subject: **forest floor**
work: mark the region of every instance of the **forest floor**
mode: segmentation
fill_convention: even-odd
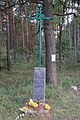
[[[19,114],[19,108],[24,106],[25,102],[32,98],[33,90],[33,79],[34,65],[30,63],[26,64],[19,64],[13,65],[13,69],[10,73],[9,71],[5,70],[0,71],[0,120],[15,120],[15,119]],[[59,86],[55,87],[50,84],[46,85],[46,102],[48,102],[51,106],[53,110],[53,115],[52,120],[80,120],[80,64],[74,64],[74,66],[70,65],[72,66],[69,65],[61,70],[62,71],[58,71],[58,85]],[[73,86],[77,86],[79,88],[76,90],[72,90],[71,87]],[[28,120],[26,115],[25,117],[18,119],[21,120]],[[32,120],[36,120],[33,118],[29,119]]]

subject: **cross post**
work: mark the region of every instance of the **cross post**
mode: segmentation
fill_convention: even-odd
[[[35,20],[35,18],[38,22],[39,20],[39,67],[43,66],[42,65],[42,28],[43,20],[53,20],[53,18],[49,18],[44,15],[43,12],[43,5],[41,4],[39,4],[39,13],[38,13],[33,17],[28,18],[31,20]]]

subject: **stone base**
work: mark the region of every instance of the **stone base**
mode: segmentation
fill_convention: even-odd
[[[53,109],[48,110],[47,111],[44,107],[46,103],[39,103],[38,106],[38,108],[36,108],[32,107],[27,104],[26,103],[26,107],[30,110],[27,111],[27,113],[25,113],[22,119],[23,120],[52,120],[53,116]],[[22,117],[22,116],[21,115],[21,117]]]
[[[49,112],[50,113],[38,113],[31,115],[29,115],[29,119],[27,120],[52,120],[53,114]]]
[[[23,120],[53,120],[53,112],[51,111],[47,113],[35,113],[31,114],[29,113],[25,115],[22,119]]]

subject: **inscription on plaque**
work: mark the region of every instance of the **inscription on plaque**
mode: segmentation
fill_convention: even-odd
[[[34,102],[35,101],[40,100],[41,101],[45,101],[45,83],[46,75],[46,71],[45,67],[35,67],[34,70],[34,88],[33,92],[34,90],[33,97]]]

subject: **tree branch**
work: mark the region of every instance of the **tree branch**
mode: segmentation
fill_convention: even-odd
[[[15,7],[15,5],[21,5],[21,6],[27,3],[27,1],[20,3],[14,3],[6,7],[7,6],[3,6],[1,5],[2,8],[0,8],[0,11],[4,11],[13,7]]]
[[[21,5],[22,6],[28,2],[31,3],[37,3],[35,4],[41,3],[42,5],[42,0],[27,0],[24,2],[25,1],[15,3],[15,2],[10,5],[7,7],[4,5],[5,6],[1,5],[0,8],[1,6],[0,11],[4,11],[13,7],[15,7],[15,5]]]
[[[60,14],[57,13],[53,14],[55,16],[65,16],[72,15],[73,13],[74,17],[78,17],[77,16],[76,14],[71,12],[72,13]]]

